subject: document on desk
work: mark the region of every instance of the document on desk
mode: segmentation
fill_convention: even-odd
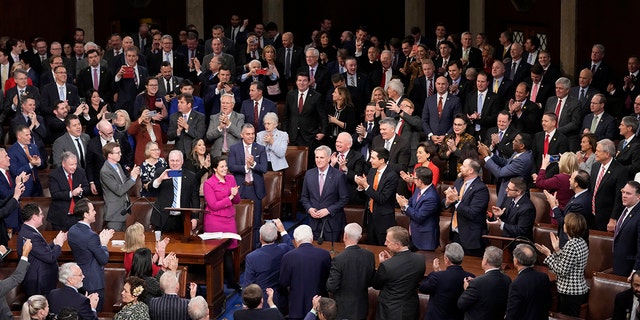
[[[207,232],[198,235],[202,240],[219,239],[231,239],[242,240],[242,238],[239,234],[235,233],[227,232]]]

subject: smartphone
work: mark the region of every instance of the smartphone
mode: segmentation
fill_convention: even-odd
[[[181,177],[182,175],[182,170],[169,170],[168,173],[168,177],[172,178],[177,177]]]
[[[550,155],[550,163],[558,162],[560,159],[560,155]]]
[[[157,115],[157,111],[153,110],[154,111],[151,111],[148,113],[149,117],[153,117]]]
[[[378,104],[379,108],[383,108],[382,109],[386,108],[387,104],[386,101],[379,101]]]
[[[266,69],[258,69],[257,71],[256,69],[256,74],[261,75],[266,75],[267,71]]]
[[[157,97],[155,101],[158,102],[162,102],[162,98],[158,97],[158,99]]]
[[[84,104],[85,102],[85,98],[79,98],[80,104]]]

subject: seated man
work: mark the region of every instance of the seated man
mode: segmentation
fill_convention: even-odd
[[[71,307],[77,310],[80,318],[85,319],[98,320],[96,309],[98,304],[99,298],[97,293],[93,293],[87,296],[78,292],[78,289],[83,286],[83,280],[85,276],[79,266],[74,262],[68,262],[59,267],[58,279],[63,285],[62,287],[52,290],[47,297],[49,304],[50,312],[57,314],[65,307]]]
[[[189,320],[188,309],[189,300],[178,297],[179,287],[179,282],[175,272],[164,272],[160,278],[160,286],[164,293],[163,296],[152,298],[149,304],[149,313],[151,318],[155,320]]]
[[[316,319],[323,320],[329,320],[336,319],[338,313],[336,301],[333,299],[317,295],[313,297],[312,302],[313,307],[307,314],[303,320],[312,320]]]
[[[533,226],[536,215],[536,210],[527,193],[527,185],[523,178],[520,177],[510,178],[510,180],[506,187],[507,196],[500,207],[494,205],[491,209],[493,216],[490,220],[487,220],[487,224],[498,226],[502,231],[503,237],[525,237],[530,240],[533,240]]]
[[[193,320],[209,320],[209,309],[207,301],[201,296],[196,296],[189,301],[188,308],[188,313],[189,317]]]
[[[636,313],[636,320],[637,318],[637,311],[633,307],[637,299],[640,299],[640,275],[637,271],[632,274],[631,279],[631,284],[630,289],[621,292],[616,295],[614,305],[613,318],[611,318],[615,320],[632,319],[633,317],[633,313]]]
[[[244,308],[234,312],[234,319],[239,320],[247,320],[258,319],[273,320],[284,319],[284,318],[273,301],[274,290],[271,288],[266,288],[268,308],[263,306],[263,296],[261,287],[256,284],[251,284],[245,288],[242,295],[242,299]]]

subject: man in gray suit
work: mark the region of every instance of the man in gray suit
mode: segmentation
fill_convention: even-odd
[[[182,153],[186,155],[190,154],[192,147],[192,141],[203,138],[205,131],[204,116],[203,114],[192,109],[194,102],[193,95],[187,94],[182,94],[175,99],[178,99],[178,111],[170,116],[169,127],[167,131],[167,139],[175,141],[174,149],[182,151]]]
[[[27,239],[24,243],[22,249],[22,254],[18,265],[13,273],[8,277],[0,281],[0,292],[8,293],[14,288],[18,286],[23,280],[25,276],[26,272],[30,265],[28,258],[30,251],[31,253],[32,246],[31,239]],[[12,319],[13,317],[12,313],[8,305],[4,294],[0,296],[0,316],[4,319]]]
[[[135,164],[128,178],[119,163],[122,154],[119,143],[109,142],[103,148],[103,154],[106,160],[103,165],[100,171],[100,177],[105,205],[104,212],[104,219],[107,223],[107,228],[117,231],[125,231],[126,212],[129,202],[128,194],[129,189],[135,186],[135,183],[140,173],[140,167]]]
[[[555,87],[556,95],[549,98],[548,99],[545,106],[545,112],[554,112],[558,118],[557,131],[568,137],[569,149],[571,151],[575,151],[579,150],[579,132],[582,122],[583,114],[580,108],[579,101],[569,95],[571,84],[570,80],[564,77],[562,77],[555,81]]]
[[[90,138],[88,135],[82,132],[82,126],[77,115],[73,114],[69,114],[65,119],[65,125],[68,133],[63,135],[54,141],[52,149],[53,161],[54,166],[57,167],[61,165],[63,152],[68,151],[73,153],[77,158],[79,163],[83,169],[86,169],[86,155],[87,145]],[[95,190],[92,186],[92,192]]]
[[[235,78],[236,63],[234,57],[230,54],[223,52],[224,46],[220,38],[212,38],[210,47],[213,52],[208,54],[203,57],[202,65],[208,66],[211,59],[215,56],[221,56],[221,66],[227,69],[232,71],[232,78]]]
[[[233,111],[235,100],[234,95],[225,93],[220,97],[221,103],[221,108],[220,113],[216,114],[210,116],[210,121],[206,136],[206,140],[213,142],[211,153],[212,158],[223,154],[227,155],[230,147],[240,141],[241,128],[244,123],[244,115]]]

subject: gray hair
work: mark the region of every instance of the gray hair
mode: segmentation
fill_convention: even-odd
[[[624,116],[621,121],[625,126],[630,126],[631,128],[631,130],[634,134],[637,130],[639,125],[638,118],[637,120],[635,116]]]
[[[342,132],[338,134],[338,138],[339,137],[341,136],[346,138],[348,143],[350,147],[353,145],[353,137],[347,132]]]
[[[257,59],[253,59],[255,60],[252,60],[248,63],[250,67],[253,65],[257,64],[259,68],[261,66],[261,62]]]
[[[444,254],[450,262],[456,265],[457,265],[461,264],[464,256],[464,251],[461,245],[457,243],[453,242],[446,245],[445,248]]]
[[[276,125],[279,121],[278,115],[274,112],[269,112],[265,114],[263,118],[263,122],[266,121],[274,122]]]
[[[400,79],[393,79],[389,81],[388,85],[387,90],[391,89],[395,91],[400,95],[403,95],[404,93],[404,86]]]
[[[174,154],[180,155],[179,156],[182,161],[184,161],[184,156],[181,150],[171,150],[168,155],[167,159],[172,158],[170,157]]]
[[[277,229],[275,224],[267,222],[259,228],[260,239],[267,243],[273,243],[277,238]]]
[[[603,139],[597,142],[597,144],[602,148],[604,152],[608,153],[610,157],[611,157],[615,156],[616,152],[616,150],[614,142],[609,139]]]
[[[241,127],[241,131],[244,131],[244,129],[249,129],[247,128],[255,129],[253,125],[254,124],[248,123],[244,123]]]
[[[308,225],[299,225],[294,231],[294,237],[295,241],[299,244],[304,243],[312,243],[313,241],[313,234],[310,226]]]
[[[381,125],[385,124],[390,126],[394,128],[395,129],[397,124],[396,120],[390,117],[388,117],[379,121],[379,125]]]
[[[312,56],[318,57],[319,55],[319,51],[315,48],[308,48],[305,53],[305,54],[310,52]]]
[[[483,257],[488,265],[497,268],[501,267],[503,259],[503,250],[498,248],[494,246],[490,246],[485,249],[485,251]]]
[[[161,39],[162,40],[168,39],[173,42],[173,39],[171,35],[167,34],[166,34],[162,36]]]
[[[234,102],[235,104],[235,96],[233,94],[229,93],[223,93],[220,97],[220,101],[221,101],[226,97],[230,97],[233,103]]]
[[[77,159],[77,156],[73,153],[69,151],[66,151],[62,153],[61,158],[61,162],[63,162],[63,163],[70,159]]]
[[[528,244],[522,243],[517,245],[513,252],[513,256],[518,262],[521,265],[529,267],[534,265],[537,259],[537,256],[534,248]]]
[[[331,156],[332,149],[325,145],[321,145],[314,150],[314,154],[319,152],[320,151],[324,151],[327,157]]]
[[[391,50],[384,50],[381,52],[381,56],[385,54],[392,55],[393,57],[393,54]]]
[[[73,262],[68,262],[60,266],[58,274],[58,281],[64,284],[66,284],[68,279],[72,276],[73,276],[73,267],[78,267],[77,263]]]
[[[89,41],[84,46],[84,51],[86,52],[92,49],[96,49],[96,51],[99,47],[96,43]]]
[[[568,78],[564,77],[561,77],[557,79],[555,83],[556,85],[560,85],[563,86],[564,89],[567,89],[571,87],[571,82]]]
[[[362,227],[357,223],[348,223],[344,228],[344,234],[348,239],[356,241],[360,240],[362,236]]]
[[[159,280],[161,289],[166,293],[175,293],[175,288],[179,287],[179,282],[176,274],[172,271],[168,271],[163,273]]]
[[[208,302],[201,296],[197,296],[189,300],[188,307],[188,313],[190,318],[196,320],[202,319],[209,315]]]
[[[594,48],[594,47],[600,50],[604,57],[605,52],[605,48],[604,45],[600,44],[594,44],[592,48]]]

